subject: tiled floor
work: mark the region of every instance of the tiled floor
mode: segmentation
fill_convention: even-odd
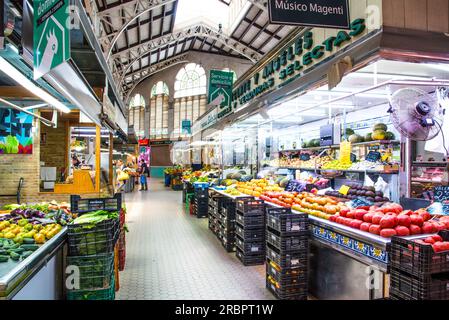
[[[183,212],[182,198],[181,191],[173,191],[164,187],[161,180],[152,179],[148,192],[135,192],[126,196],[126,202],[128,210],[127,221],[129,232],[127,236],[127,253],[125,270],[120,273],[120,290],[117,294],[117,299],[165,299],[169,300],[184,299],[200,300],[205,299],[219,300],[236,299],[275,299],[265,287],[265,271],[264,266],[251,267],[244,267],[236,257],[234,253],[226,253],[220,243],[208,228],[206,219],[198,219]]]

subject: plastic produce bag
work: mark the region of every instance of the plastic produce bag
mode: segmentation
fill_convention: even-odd
[[[365,186],[375,186],[375,185],[374,181],[370,178],[368,174],[365,174],[364,185]]]
[[[390,195],[390,193],[389,184],[381,177],[380,176],[374,185],[375,190],[383,192],[384,195],[389,197]]]

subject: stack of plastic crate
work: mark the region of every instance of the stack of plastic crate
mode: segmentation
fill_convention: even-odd
[[[213,189],[209,189],[208,207],[208,211],[209,227],[214,234],[219,238],[220,234],[219,224],[218,207],[223,198],[223,196],[218,193],[216,193]]]
[[[223,246],[227,252],[233,252],[235,249],[235,220],[236,204],[234,200],[225,197],[221,203],[220,217],[219,221],[220,225],[220,239]]]
[[[266,281],[267,288],[278,298],[282,300],[306,300],[308,295],[308,265],[309,243],[309,223],[307,214],[296,213],[292,213],[291,209],[272,207],[266,207],[266,244],[267,248]]]
[[[238,199],[236,203],[236,214],[235,218],[236,228],[240,228],[241,232],[236,234],[235,244],[236,246],[236,257],[246,266],[257,265],[264,264],[265,260],[265,206],[264,201],[251,198],[246,198],[244,199]]]
[[[198,218],[207,218],[208,216],[208,207],[209,209],[208,200],[208,183],[194,183],[194,196],[193,211],[194,215]]]
[[[114,219],[109,219],[93,225],[87,224],[69,224],[67,233],[68,247],[68,253],[66,263],[70,269],[80,271],[73,274],[75,277],[71,278],[72,281],[66,281],[67,287],[67,300],[115,300],[116,285],[115,268],[116,261],[115,256],[116,246],[120,232],[120,217]],[[78,196],[71,196],[71,210],[79,215],[98,210],[120,212],[122,207],[122,194],[117,194],[112,198],[82,199]]]
[[[417,239],[411,240],[399,237],[393,237],[391,242],[390,259],[390,297],[395,300],[449,300],[449,251],[435,252],[431,245],[416,243]],[[445,241],[449,241],[449,231],[441,231],[437,234]]]
[[[125,208],[121,208],[119,216],[120,220],[120,231],[118,243],[118,267],[119,271],[123,271],[125,267],[126,257],[126,238],[125,223],[126,217],[125,219],[126,210]]]

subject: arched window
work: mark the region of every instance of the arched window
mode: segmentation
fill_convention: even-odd
[[[207,103],[206,92],[207,80],[205,71],[199,64],[191,63],[184,66],[177,74],[175,83],[174,118],[174,129],[172,138],[187,137],[192,133],[184,125],[183,129],[183,123],[190,123],[190,126],[205,112]]]
[[[206,94],[206,89],[207,81],[205,71],[199,64],[191,63],[184,66],[178,73],[176,77],[175,86],[175,93],[174,97],[177,98]]]
[[[233,75],[233,82],[234,84],[237,80],[237,76],[236,72],[229,68],[225,68],[221,71],[231,72]]]
[[[129,102],[129,116],[128,123],[130,127],[133,126],[135,134],[139,137],[144,137],[144,131],[145,109],[146,105],[145,100],[140,94],[136,94]]]
[[[153,87],[151,91],[150,108],[150,138],[155,139],[168,138],[168,120],[169,98],[169,90],[167,85],[165,82],[159,81]]]

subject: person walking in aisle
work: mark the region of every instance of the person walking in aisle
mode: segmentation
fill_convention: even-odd
[[[144,191],[148,190],[147,178],[148,172],[148,167],[144,160],[142,158],[139,172],[140,170],[140,181],[141,187],[140,191]]]

